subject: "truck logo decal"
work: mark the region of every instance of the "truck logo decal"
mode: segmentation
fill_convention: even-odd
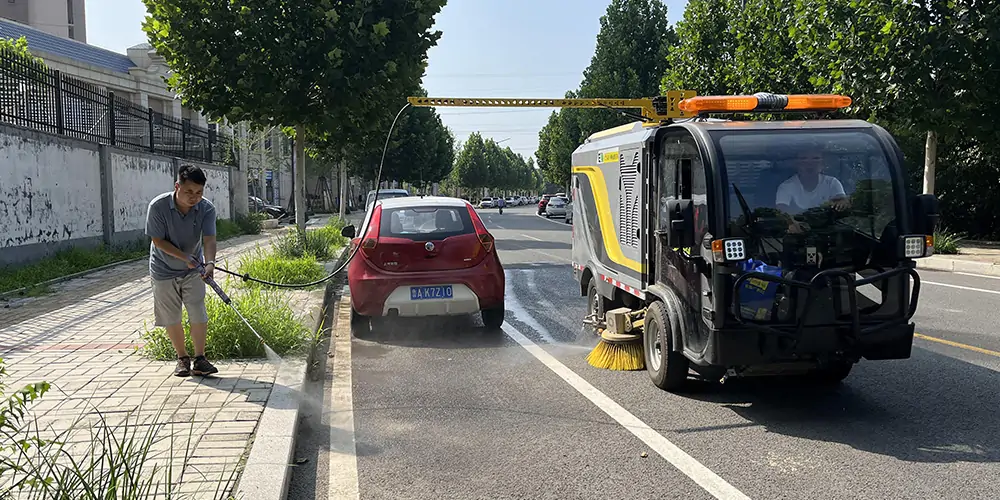
[[[598,153],[597,164],[611,163],[619,163],[620,159],[620,155],[618,149],[609,149],[611,150],[599,151]]]

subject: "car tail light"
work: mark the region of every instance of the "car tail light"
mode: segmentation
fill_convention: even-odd
[[[488,254],[494,248],[494,239],[485,227],[474,208],[471,204],[466,204],[477,235],[479,240],[482,244]]]
[[[380,221],[382,209],[381,205],[374,207],[368,229],[366,233],[363,237],[361,247],[362,251],[374,249],[377,246],[380,229]]]

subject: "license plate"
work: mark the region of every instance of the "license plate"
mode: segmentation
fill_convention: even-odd
[[[453,297],[453,289],[451,285],[440,285],[438,286],[426,286],[412,287],[410,288],[411,296],[411,300],[442,299],[449,299]]]

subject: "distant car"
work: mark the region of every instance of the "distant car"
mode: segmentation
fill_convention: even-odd
[[[492,208],[495,206],[495,202],[493,198],[491,197],[485,197],[480,201],[479,206],[481,208]]]
[[[400,197],[407,197],[411,195],[406,189],[378,189],[378,200],[390,199]],[[367,195],[365,211],[368,211],[377,200],[375,198],[375,190],[370,190]]]
[[[541,197],[542,198],[538,201],[537,210],[537,214],[542,216],[545,212],[545,209],[549,199],[554,195],[546,194]]]
[[[518,206],[522,203],[518,197],[510,197],[506,199],[506,204],[511,207]]]
[[[548,218],[555,216],[566,216],[566,208],[568,201],[567,199],[559,196],[554,196],[548,200],[545,209],[545,216]]]
[[[494,237],[490,234],[473,206],[464,200],[447,197],[406,197],[378,201],[368,213],[362,227],[366,234],[357,235],[354,225],[344,227],[342,234],[351,240],[352,249],[360,245],[358,253],[351,261],[348,269],[352,322],[362,330],[378,324],[384,317],[448,316],[481,313],[484,324],[488,329],[497,330],[503,325],[505,311],[504,294],[505,281],[503,268],[495,248]]]
[[[249,208],[252,213],[262,213],[273,219],[282,219],[287,218],[288,212],[283,207],[267,203],[261,199],[255,196],[249,196],[248,199]]]

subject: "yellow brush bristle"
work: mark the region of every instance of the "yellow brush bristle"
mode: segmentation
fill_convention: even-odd
[[[601,340],[587,358],[588,363],[597,368],[620,371],[626,371],[641,370],[645,368],[644,364],[642,344],[634,342],[624,343],[612,343]]]

